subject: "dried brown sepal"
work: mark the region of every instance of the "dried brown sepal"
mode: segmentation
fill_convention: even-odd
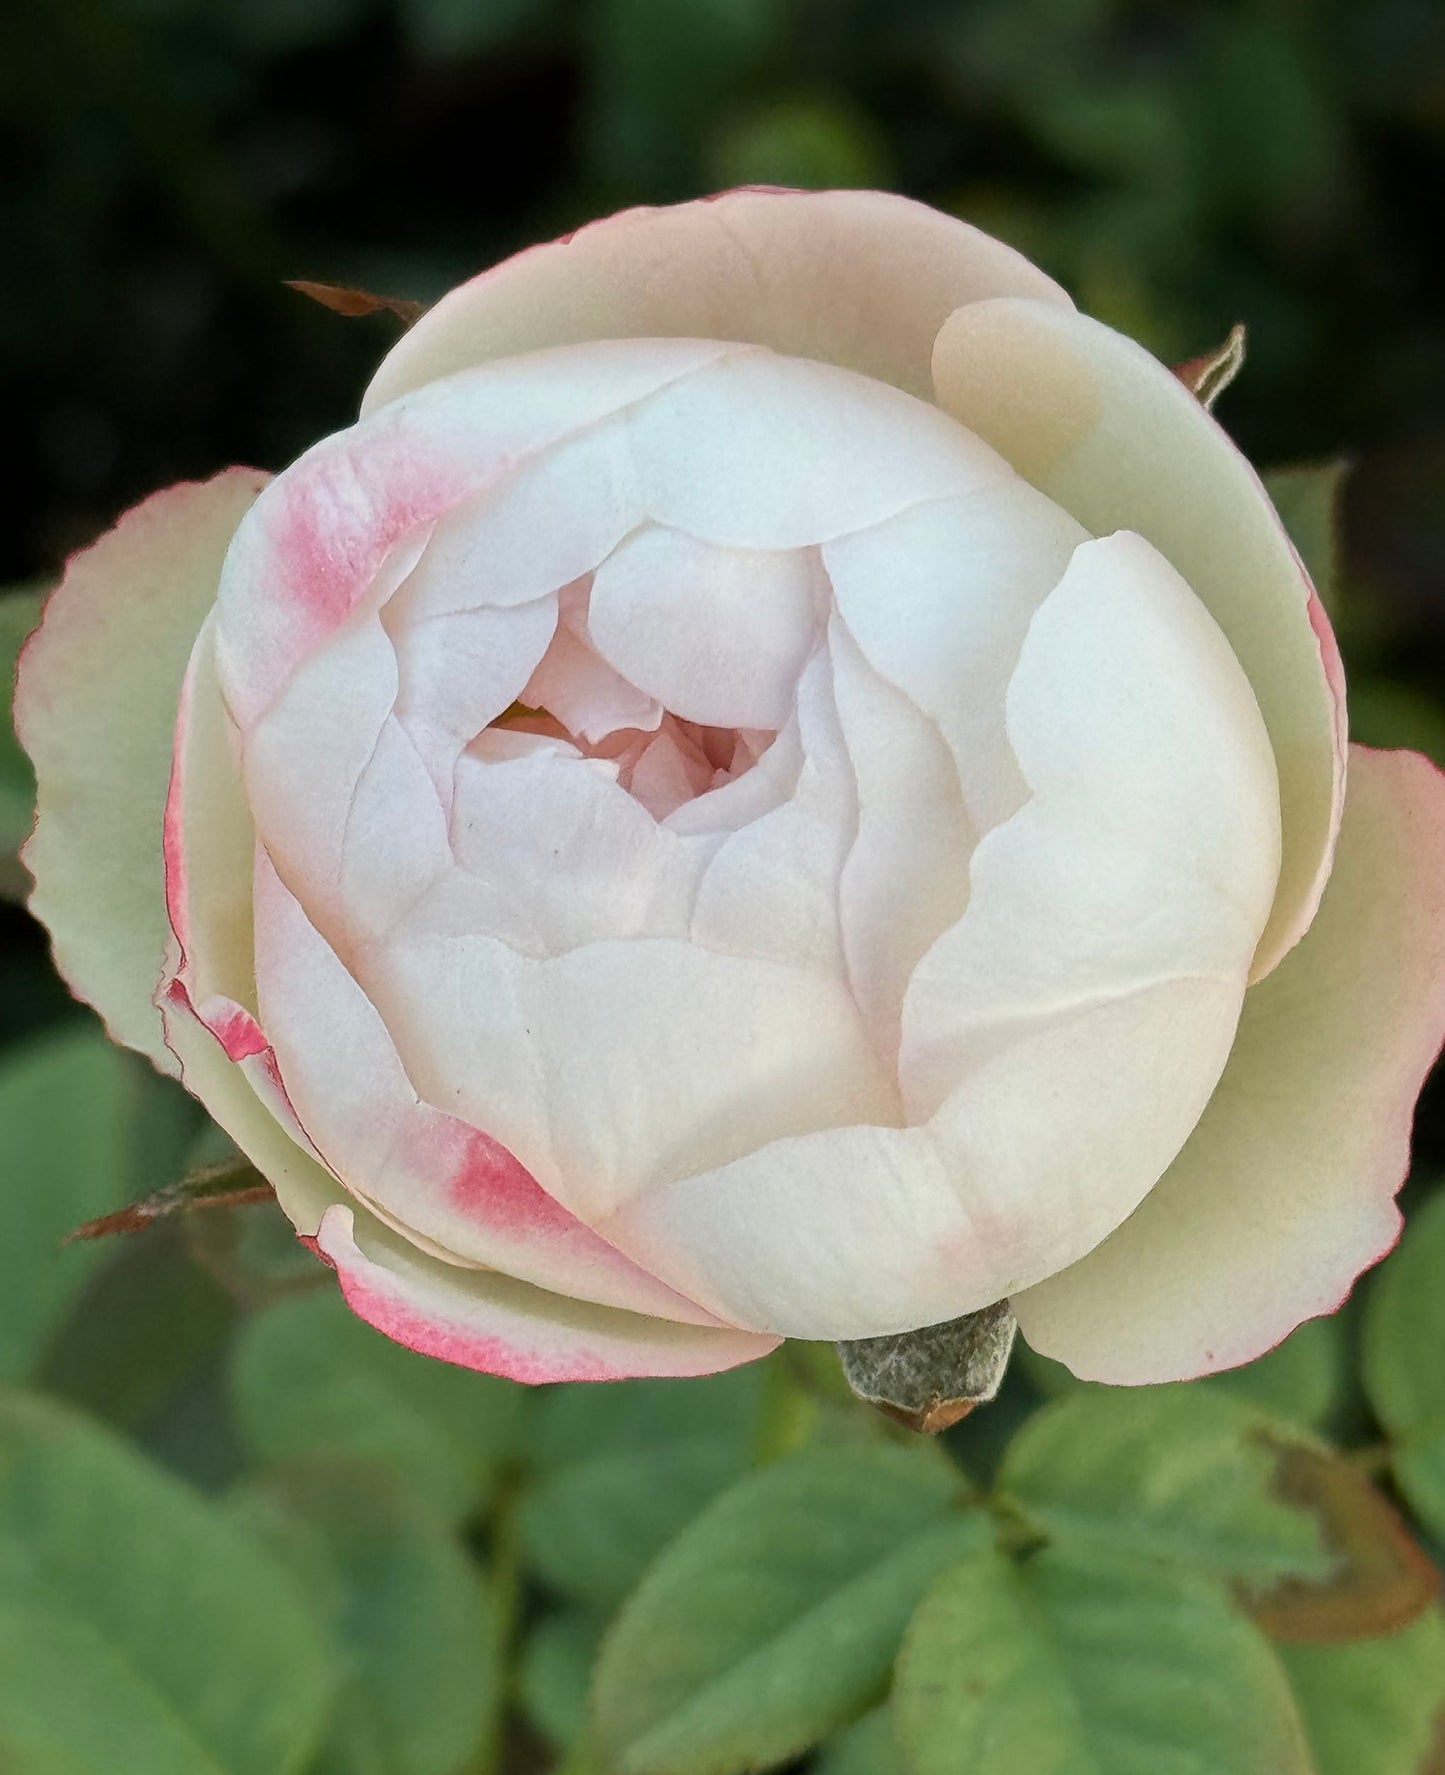
[[[1289,1641],[1335,1643],[1387,1635],[1412,1623],[1439,1596],[1440,1574],[1393,1507],[1357,1468],[1329,1450],[1282,1440],[1263,1430],[1259,1433],[1277,1458],[1274,1490],[1283,1501],[1316,1517],[1325,1544],[1338,1558],[1329,1580],[1287,1579],[1267,1590],[1245,1593],[1241,1599],[1256,1623],[1276,1638]]]
[[[1017,1327],[1008,1302],[1000,1302],[949,1322],[901,1334],[840,1342],[836,1346],[843,1372],[855,1395],[906,1427],[927,1434],[938,1434],[996,1395],[1003,1380]]]
[[[63,1244],[141,1231],[162,1219],[193,1208],[235,1207],[274,1199],[273,1187],[248,1163],[240,1159],[205,1168],[116,1211],[84,1223],[67,1234]]]
[[[1173,374],[1189,388],[1207,409],[1211,409],[1218,397],[1233,381],[1244,364],[1246,352],[1246,328],[1237,322],[1231,329],[1226,341],[1214,350],[1192,358],[1174,366]]]
[[[416,300],[384,296],[349,286],[338,286],[307,280],[287,279],[286,286],[317,302],[336,313],[349,317],[365,316],[380,312],[390,313],[410,328],[426,310],[426,305]]]

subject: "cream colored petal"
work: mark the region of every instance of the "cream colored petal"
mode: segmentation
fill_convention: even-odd
[[[963,222],[899,196],[876,192],[741,190],[673,207],[631,209],[509,259],[443,297],[391,350],[368,389],[362,411],[371,411],[420,385],[474,364],[555,345],[602,339],[682,337],[729,339],[765,345],[783,353],[835,362],[927,397],[930,350],[943,319],[959,305],[994,296],[1021,295],[1068,308],[1068,297],[1021,255]]]
[[[1233,1053],[1213,1099],[1183,1152],[1129,1220],[1084,1259],[1013,1299],[1028,1342],[1090,1380],[1134,1384],[1181,1379],[1246,1363],[1282,1339],[1301,1321],[1337,1308],[1359,1272],[1391,1248],[1400,1222],[1393,1200],[1407,1167],[1416,1095],[1445,1035],[1445,779],[1418,755],[1354,750],[1335,868],[1311,931],[1274,973],[1249,991]]]
[[[1143,534],[1179,571],[1215,617],[1251,681],[1269,732],[1279,769],[1285,852],[1275,907],[1254,961],[1253,978],[1264,976],[1307,929],[1327,877],[1343,792],[1343,681],[1334,641],[1319,601],[1257,477],[1215,421],[1173,374],[1132,341],[1085,317],[1033,300],[1002,299],[961,309],[943,326],[934,352],[934,372],[938,402],[1002,453],[1018,471],[1097,535],[1123,528]]]
[[[30,907],[51,932],[57,964],[76,994],[96,1006],[115,1039],[137,1048],[166,1071],[174,1071],[154,1001],[168,935],[162,852],[162,828],[181,685],[196,636],[215,598],[226,546],[268,477],[237,467],[206,483],[178,485],[150,497],[71,563],[22,657],[15,701],[16,728],[37,769],[39,822],[23,856],[36,881]]]

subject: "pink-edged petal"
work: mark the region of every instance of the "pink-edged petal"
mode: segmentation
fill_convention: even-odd
[[[497,1269],[547,1289],[641,1313],[713,1325],[717,1321],[627,1260],[553,1201],[515,1159],[485,1133],[424,1103],[413,1090],[379,1015],[260,852],[256,864],[256,969],[261,1015],[276,1058],[288,1096],[310,1138],[351,1192],[458,1263]]]
[[[938,402],[1004,455],[1020,473],[1097,534],[1125,528],[1142,534],[1177,568],[1218,622],[1250,679],[1270,734],[1279,774],[1284,836],[1283,861],[1274,909],[1253,964],[1253,978],[1265,976],[1309,926],[1327,878],[1345,780],[1343,678],[1327,618],[1281,523],[1251,467],[1189,389],[1139,345],[1098,323],[1050,304],[1007,298],[959,309],[942,328],[933,357]]]
[[[634,532],[599,568],[594,580],[586,622],[592,643],[626,679],[652,693],[673,715],[708,725],[779,729],[788,718],[799,673],[815,641],[827,588],[812,551],[740,550],[710,546],[682,533],[654,526]]]
[[[1000,295],[1027,296],[1068,308],[1064,293],[1018,253],[967,224],[897,195],[865,191],[739,190],[673,207],[631,209],[513,257],[456,289],[427,312],[385,358],[366,395],[367,412],[416,387],[470,365],[554,345],[604,339],[683,337],[743,340],[794,355],[832,361],[927,396],[931,347],[942,321],[958,305]]]
[[[504,1276],[460,1269],[434,1260],[374,1220],[339,1202],[327,1209],[315,1231],[314,1248],[335,1267],[347,1302],[354,1312],[395,1341],[438,1359],[527,1383],[613,1380],[644,1376],[694,1376],[718,1372],[762,1357],[777,1345],[777,1338],[722,1327],[686,1325],[565,1298]]]
[[[358,610],[391,590],[384,569],[426,532],[426,547],[409,577],[436,578],[429,557],[448,563],[443,578],[455,584],[467,555],[469,504],[497,490],[506,477],[534,462],[539,453],[743,348],[713,341],[650,340],[560,350],[467,371],[314,446],[273,483],[237,531],[221,581],[219,655],[227,702],[246,735],[306,658]],[[557,589],[558,580],[503,599],[488,597],[487,572],[506,581],[509,562],[490,557],[484,540],[473,603],[522,601]],[[609,490],[592,495],[606,507]]]
[[[23,855],[36,883],[30,907],[51,932],[57,964],[75,993],[97,1007],[114,1038],[140,1050],[166,1071],[174,1069],[153,1003],[167,937],[161,831],[172,757],[172,735],[186,662],[216,592],[227,544],[268,477],[239,467],[205,483],[179,485],[157,494],[122,517],[116,527],[74,558],[21,659],[15,703],[16,728],[37,769],[39,821]]]
[[[569,1210],[592,1225],[624,1198],[668,1178],[729,1159],[771,1138],[864,1116],[885,1119],[896,1107],[846,987],[828,974],[653,936],[595,942],[537,961],[490,936],[429,934],[418,928],[366,958],[361,983],[385,1019],[408,1074],[423,1097],[488,1130]]]
[[[1400,1217],[1392,1199],[1407,1169],[1415,1098],[1445,1035],[1445,779],[1418,755],[1352,749],[1346,805],[1333,872],[1309,934],[1270,977],[1248,992],[1236,1044],[1216,1093],[1181,1155],[1129,1220],[1083,1260],[1013,1298],[1021,1328],[1031,1344],[1087,1378],[1120,1385],[1184,1379],[1245,1363],[1280,1341],[1301,1321],[1337,1308],[1360,1271],[1383,1256],[1397,1237]]]

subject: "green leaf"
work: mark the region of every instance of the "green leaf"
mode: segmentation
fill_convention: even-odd
[[[1283,1638],[1349,1638],[1385,1631],[1415,1618],[1430,1601],[1435,1576],[1392,1510],[1354,1467],[1305,1432],[1220,1391],[1156,1389],[1083,1391],[1047,1406],[1026,1423],[1005,1456],[998,1483],[1043,1533],[1077,1549],[1122,1552],[1232,1583],[1258,1621]]]
[[[1278,467],[1263,473],[1265,488],[1309,572],[1323,603],[1333,615],[1338,588],[1338,509],[1340,489],[1350,464],[1337,458],[1316,464]]]
[[[39,620],[44,594],[39,588],[12,588],[0,595],[0,696],[4,706],[0,713],[0,894],[17,899],[24,897],[29,879],[16,859],[19,848],[29,834],[34,817],[35,789],[33,770],[14,733],[10,705],[19,653],[22,645]]]
[[[935,1449],[889,1447],[808,1450],[755,1473],[713,1503],[660,1557],[605,1638],[594,1687],[594,1720],[603,1766],[619,1775],[731,1775],[772,1766],[808,1748],[857,1714],[880,1690],[909,1616],[936,1572],[990,1536],[981,1512],[960,1511],[962,1478]]]
[[[885,188],[894,182],[888,145],[870,118],[840,95],[798,96],[748,112],[730,121],[714,143],[710,157],[713,180],[720,189],[749,184],[777,184],[805,188]]]
[[[1363,1376],[1370,1403],[1394,1442],[1394,1474],[1409,1502],[1437,1535],[1445,1536],[1445,1368],[1438,1355],[1445,1346],[1445,1291],[1440,1284],[1445,1271],[1445,1191],[1434,1195],[1412,1214],[1399,1247],[1385,1262],[1373,1284],[1366,1310],[1363,1351]]]
[[[483,1502],[500,1467],[517,1452],[522,1430],[524,1390],[515,1383],[437,1362],[395,1345],[351,1314],[335,1290],[286,1298],[252,1316],[237,1342],[232,1371],[233,1395],[240,1434],[259,1463],[277,1462],[314,1453],[343,1453],[376,1460],[392,1468],[450,1520],[458,1520]]]
[[[1317,1775],[1427,1775],[1429,1752],[1445,1740],[1445,1618],[1437,1607],[1394,1635],[1342,1645],[1287,1645],[1278,1650],[1295,1692],[1315,1755]]]
[[[1176,1565],[1265,1587],[1284,1578],[1327,1579],[1336,1563],[1316,1520],[1282,1499],[1276,1488],[1280,1458],[1265,1435],[1270,1419],[1225,1395],[1155,1389],[1099,1390],[1075,1393],[1046,1407],[1027,1422],[1006,1455],[998,1482],[1046,1532],[1077,1542],[1106,1542]]]
[[[445,1521],[382,1466],[350,1460],[318,1457],[274,1472],[238,1496],[240,1518],[301,1567],[319,1570],[343,1683],[315,1775],[455,1775],[476,1747],[501,1698],[500,1646],[496,1613],[480,1574]]]
[[[82,1025],[45,1038],[7,1056],[0,1068],[0,1323],[0,1380],[28,1377],[47,1337],[103,1255],[97,1249],[62,1244],[75,1226],[125,1200],[136,1170],[135,1150],[146,1150],[161,1171],[170,1163],[170,1087],[142,1063],[118,1049],[90,1025]]]
[[[536,1426],[536,1477],[520,1512],[519,1533],[526,1562],[560,1594],[608,1612],[628,1594],[645,1568],[673,1536],[748,1466],[761,1408],[762,1376],[759,1364],[704,1379],[629,1382],[605,1387],[570,1385],[551,1389],[540,1402]]]
[[[1314,1775],[1301,1724],[1282,1671],[1261,1634],[1233,1611],[1215,1585],[1192,1574],[1091,1550],[1049,1547],[1018,1567],[994,1552],[981,1552],[940,1578],[909,1626],[895,1680],[895,1708],[907,1775],[974,1775],[983,1770],[1028,1771],[1028,1775],[1237,1775]]]
[[[824,1751],[816,1766],[815,1775],[902,1775],[903,1767],[897,1742],[893,1709],[887,1705],[874,1708],[851,1726]]]
[[[10,1775],[280,1775],[300,1768],[314,1744],[329,1699],[330,1671],[321,1627],[285,1569],[218,1509],[76,1414],[34,1396],[0,1394],[0,1766]]]
[[[519,1703],[532,1727],[556,1748],[567,1747],[580,1737],[586,1723],[588,1689],[602,1631],[599,1621],[578,1609],[545,1616],[529,1633],[521,1651],[517,1679]]]

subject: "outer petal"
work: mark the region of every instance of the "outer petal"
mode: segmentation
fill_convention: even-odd
[[[1069,308],[1065,294],[1018,253],[968,225],[905,198],[879,192],[742,190],[668,208],[632,209],[515,256],[447,295],[411,329],[384,360],[365,397],[364,412],[459,368],[552,345],[618,338],[719,338],[767,345],[780,352],[838,363],[927,397],[931,345],[946,315],[962,304],[1000,295],[1023,295]]]
[[[256,963],[262,1020],[276,1048],[281,1075],[302,1123],[336,1171],[382,1219],[401,1221],[400,1232],[417,1231],[454,1264],[496,1269],[571,1296],[659,1316],[712,1325],[718,1322],[627,1260],[548,1197],[509,1152],[475,1128],[417,1099],[380,1017],[279,879],[262,851],[256,865]]]
[[[316,1249],[336,1268],[348,1303],[357,1314],[396,1341],[427,1355],[527,1383],[611,1380],[642,1376],[693,1376],[717,1372],[760,1358],[777,1346],[777,1337],[649,1318],[550,1294],[507,1277],[457,1269],[432,1259],[366,1216],[339,1202],[325,1211],[315,1235]]]
[[[1274,1345],[1301,1321],[1337,1308],[1357,1274],[1391,1248],[1400,1222],[1392,1198],[1406,1170],[1414,1101],[1445,1033],[1445,780],[1420,756],[1353,749],[1344,821],[1329,886],[1309,935],[1270,978],[1248,993],[1236,1046],[1215,1096],[1178,1160],[1131,1218],[1085,1259],[1013,1299],[1027,1341],[1087,1378],[1126,1385],[1165,1381],[1236,1366]]]
[[[1002,453],[1022,474],[1097,534],[1131,528],[1150,540],[1188,581],[1224,631],[1251,681],[1271,737],[1279,773],[1284,835],[1283,863],[1274,911],[1256,953],[1253,978],[1264,976],[1308,928],[1326,879],[1343,796],[1343,680],[1329,623],[1257,476],[1202,405],[1174,375],[1134,342],[1085,317],[1039,302],[1006,299],[963,308],[944,325],[934,353],[938,402]]]
[[[177,707],[185,666],[202,621],[215,598],[223,556],[236,526],[268,478],[258,471],[237,467],[206,483],[175,485],[130,511],[98,542],[74,557],[22,659],[15,704],[17,730],[37,769],[38,825],[23,854],[36,883],[30,907],[51,931],[57,964],[73,990],[99,1010],[114,1038],[140,1050],[166,1071],[174,1071],[153,1000],[168,935],[160,843]]]

